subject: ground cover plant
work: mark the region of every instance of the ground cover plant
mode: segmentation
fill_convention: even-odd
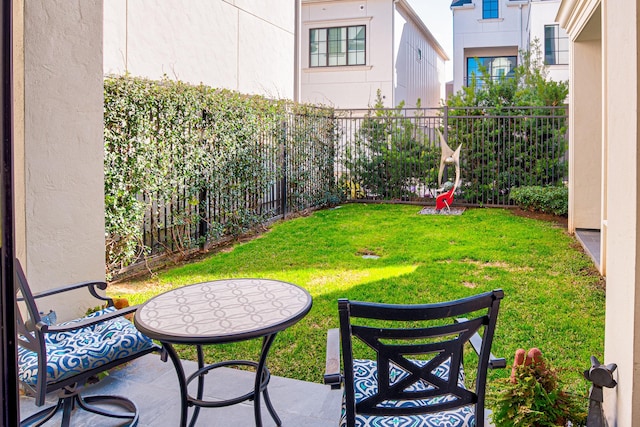
[[[278,223],[260,237],[234,246],[196,262],[163,271],[150,279],[113,285],[112,296],[128,297],[131,303],[141,303],[154,295],[171,288],[214,279],[233,277],[258,277],[284,280],[305,287],[315,299],[310,313],[297,324],[277,336],[268,361],[273,374],[321,383],[324,366],[326,330],[338,326],[337,298],[398,303],[439,302],[500,288],[505,291],[492,351],[510,360],[517,348],[539,347],[558,372],[564,383],[583,395],[589,386],[580,373],[588,366],[590,355],[602,356],[604,329],[604,283],[575,241],[562,227],[554,223],[516,216],[512,211],[499,209],[468,209],[460,216],[420,215],[418,206],[390,204],[349,204],[341,207],[317,211],[311,215]],[[260,340],[206,348],[208,362],[226,359],[257,358]],[[495,378],[509,376],[508,369],[490,373],[489,386]],[[182,358],[194,358],[192,349],[180,348]],[[379,255],[377,260],[362,255]]]

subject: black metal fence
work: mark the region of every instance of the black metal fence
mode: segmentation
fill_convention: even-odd
[[[159,192],[144,192],[138,198],[147,207],[144,214],[142,243],[148,255],[170,252],[184,252],[229,235],[235,235],[262,223],[326,203],[327,196],[335,190],[334,169],[333,116],[321,114],[312,115],[289,113],[284,121],[265,121],[257,125],[257,131],[242,143],[214,157],[216,161],[202,175],[198,182],[177,182],[169,200]],[[177,156],[194,155],[186,152],[176,152]],[[221,147],[204,147],[207,150]]]
[[[147,255],[188,250],[298,211],[340,201],[375,200],[406,201],[430,204],[438,193],[438,176],[441,154],[439,132],[454,150],[461,144],[461,184],[455,196],[456,204],[502,206],[511,204],[508,191],[515,186],[559,184],[566,179],[566,109],[562,107],[508,108],[444,108],[433,109],[336,110],[333,116],[319,109],[311,114],[287,114],[285,120],[267,120],[257,125],[240,145],[236,140],[227,150],[224,145],[199,147],[200,151],[217,150],[216,155],[206,154],[212,159],[197,182],[177,182],[170,193],[144,192],[139,197],[146,207],[143,228],[143,243]],[[202,141],[207,142],[207,120],[203,120]],[[177,151],[176,159],[195,154]],[[452,179],[455,171],[445,170],[445,178]]]
[[[567,165],[565,155],[567,147],[566,133],[567,113],[564,107],[474,108],[453,108],[445,107],[436,109],[336,110],[336,170],[337,184],[347,200],[369,199],[410,201],[429,203],[438,193],[438,178],[441,156],[439,132],[453,150],[462,145],[460,160],[461,184],[455,196],[458,203],[474,205],[488,205],[499,206],[510,205],[509,194],[511,188],[526,185],[553,185],[562,183],[566,179]],[[454,171],[445,169],[445,178],[453,179]]]

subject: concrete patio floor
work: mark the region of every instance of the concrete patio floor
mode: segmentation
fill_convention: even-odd
[[[179,425],[180,414],[179,391],[177,378],[173,365],[170,361],[163,363],[157,354],[150,354],[134,361],[122,368],[113,371],[98,383],[87,387],[83,394],[88,395],[112,394],[124,396],[134,401],[139,408],[140,416],[139,426],[172,427]],[[269,386],[269,394],[276,411],[282,420],[284,426],[309,427],[338,426],[342,391],[330,390],[329,386],[292,379],[272,376]],[[228,398],[242,395],[252,388],[253,372],[244,371],[228,368],[219,368],[207,374],[205,382],[205,397],[216,399]],[[255,425],[253,407],[253,401],[222,408],[202,408],[196,425],[209,427],[222,426],[242,427]],[[114,426],[122,425],[109,419],[77,410],[72,416],[72,427],[92,427]],[[33,398],[22,396],[20,400],[21,414],[22,419],[42,408],[35,407]],[[276,426],[262,400],[262,418],[264,426]],[[196,362],[184,362],[185,370],[188,374],[195,371]],[[55,402],[55,394],[48,396],[47,402]],[[47,425],[59,425],[59,415],[56,422],[50,421]]]

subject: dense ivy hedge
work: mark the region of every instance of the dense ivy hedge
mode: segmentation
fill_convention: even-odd
[[[180,251],[201,245],[206,241],[241,232],[276,215],[320,205],[335,196],[334,168],[334,131],[331,110],[243,95],[236,92],[166,80],[154,81],[126,76],[106,78],[104,84],[104,106],[106,253],[107,268],[109,273],[140,259],[145,255],[166,250]]]

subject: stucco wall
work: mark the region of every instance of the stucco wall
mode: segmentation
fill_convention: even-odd
[[[640,354],[640,234],[638,229],[639,215],[639,154],[640,138],[639,131],[638,104],[640,88],[638,84],[639,66],[639,10],[637,1],[620,0],[615,2],[602,2],[604,84],[604,147],[608,164],[605,177],[607,214],[606,258],[607,274],[605,359],[618,364],[618,385],[613,393],[607,393],[609,415],[615,417],[614,426],[640,426],[640,368],[638,354]],[[619,61],[624,57],[624,65]]]
[[[544,30],[545,25],[550,25],[556,23],[555,19],[561,0],[538,0],[531,2],[530,7],[529,34],[531,41],[538,39],[543,56],[544,54],[544,41],[545,37]],[[569,64],[562,64],[560,65],[551,65],[547,66],[548,75],[548,79],[556,81],[569,81]]]
[[[602,52],[600,40],[585,40],[575,42],[571,58],[576,71],[570,81],[570,91],[575,94],[569,109],[571,113],[569,127],[570,136],[569,159],[569,190],[571,200],[569,206],[569,229],[574,232],[576,228],[589,229],[600,229],[601,225],[602,161],[602,73],[601,64]]]
[[[104,73],[109,74],[122,74],[127,71],[133,75],[159,79],[164,76],[196,84],[203,83],[210,86],[226,88],[252,94],[260,94],[276,98],[292,98],[294,81],[295,16],[295,2],[287,0],[271,0],[267,2],[246,0],[227,1],[223,0],[165,0],[161,2],[153,0],[108,0],[104,6]]]
[[[638,4],[635,0],[619,0],[615,2],[602,2],[598,0],[563,0],[557,16],[572,40],[572,61],[570,65],[573,96],[570,112],[571,128],[590,127],[595,115],[579,103],[600,103],[601,119],[600,145],[602,164],[591,174],[599,174],[602,178],[601,202],[603,253],[607,279],[604,363],[617,363],[615,375],[617,387],[604,390],[604,407],[610,426],[640,427],[640,370],[637,356],[640,352],[640,235],[638,227],[640,219],[640,177],[639,173],[640,121],[638,114],[640,91],[638,81],[640,58],[638,54],[640,34],[640,22]],[[591,63],[593,68],[601,67],[601,84],[587,78],[592,72],[583,70],[587,63]],[[578,158],[572,167],[586,174],[593,164]],[[578,136],[572,133],[571,151],[580,151]],[[580,209],[579,200],[569,200],[574,209]],[[600,101],[597,97],[596,92],[603,94]],[[601,48],[598,56],[598,44]]]
[[[29,280],[34,291],[79,281],[104,279],[104,249],[103,130],[102,26],[103,10],[102,0],[26,0],[24,4],[24,93],[16,95],[24,98],[24,141],[16,140],[16,144],[23,144],[24,158],[15,160],[21,164],[15,170],[23,172],[24,186],[23,194],[16,195],[16,201],[23,205],[15,211],[24,215],[24,234],[15,240],[25,246],[17,251],[22,254]],[[44,304],[43,309],[54,308],[60,319],[83,314],[93,301],[76,294]]]

